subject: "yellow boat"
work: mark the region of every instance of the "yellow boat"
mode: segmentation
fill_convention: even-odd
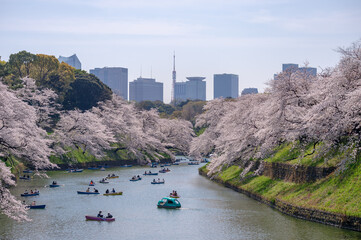
[[[111,192],[109,193],[105,193],[102,195],[106,196],[117,195],[122,195],[123,192],[114,192],[116,193]]]
[[[119,176],[108,176],[110,177],[105,177],[108,179],[119,178]]]

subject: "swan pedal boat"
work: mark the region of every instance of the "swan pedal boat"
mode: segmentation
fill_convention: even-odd
[[[86,220],[99,221],[106,221],[110,222],[111,221],[115,221],[115,218],[102,218],[94,216],[85,216]]]
[[[176,199],[168,197],[165,197],[163,198],[159,201],[158,202],[157,207],[159,208],[163,208],[172,209],[181,208],[181,206],[180,202]]]
[[[107,196],[118,195],[122,195],[123,192],[116,192],[112,193],[114,192],[108,192],[110,193],[105,193],[102,195]]]

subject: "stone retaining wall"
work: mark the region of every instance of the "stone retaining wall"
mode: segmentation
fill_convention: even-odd
[[[313,182],[319,179],[326,177],[336,169],[335,167],[330,167],[326,168],[320,167],[314,167],[308,166],[294,165],[283,163],[276,163],[264,162],[264,170],[262,175],[269,177],[273,179],[278,179],[290,182],[298,183]]]

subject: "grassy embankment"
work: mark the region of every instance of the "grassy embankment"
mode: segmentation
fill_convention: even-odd
[[[312,183],[297,184],[280,180],[274,180],[265,176],[256,176],[241,182],[239,177],[243,169],[236,165],[224,167],[215,177],[223,182],[227,182],[233,185],[261,196],[271,202],[278,199],[296,206],[307,208],[312,208],[329,212],[344,214],[350,216],[361,217],[361,203],[360,199],[361,193],[361,157],[360,155],[342,172],[336,171],[327,177]],[[306,151],[302,154],[300,149],[289,143],[279,147],[273,156],[264,160],[270,162],[281,162],[289,164],[297,164],[322,167],[335,166],[342,160],[347,153],[342,152],[338,149],[332,149],[324,156],[314,159],[312,155],[317,153],[323,145],[321,144],[315,146],[315,151],[313,144],[306,147]],[[206,167],[202,167],[200,171],[207,172]],[[324,158],[328,159],[327,163]]]

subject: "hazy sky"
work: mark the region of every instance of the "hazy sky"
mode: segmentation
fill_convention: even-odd
[[[281,71],[281,63],[297,63],[301,65],[307,60],[311,66],[323,68],[336,65],[340,55],[334,51],[337,47],[344,47],[361,38],[361,1],[357,0],[294,1],[278,0],[119,0],[0,0],[0,55],[3,60],[8,60],[9,55],[24,50],[34,53],[41,53],[58,56],[69,56],[76,53],[82,64],[83,69],[88,70],[97,67],[125,67],[129,69],[128,81],[131,81],[140,76],[147,77],[153,76],[156,80],[164,83],[164,101],[169,103],[171,91],[172,55],[176,52],[177,81],[185,81],[187,76],[205,76],[207,81],[207,99],[213,99],[213,74],[222,73],[231,73],[238,74],[240,80],[239,91],[246,87],[256,87],[263,92],[266,83],[275,73]]]

